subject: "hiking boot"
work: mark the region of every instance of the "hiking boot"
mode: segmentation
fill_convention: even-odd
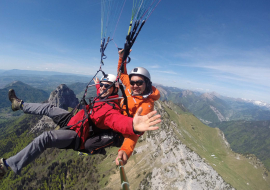
[[[3,157],[2,159],[1,157],[0,164],[0,180],[2,180],[2,179],[7,172],[8,170],[4,163]]]
[[[22,100],[17,98],[15,93],[14,89],[10,89],[8,95],[9,99],[11,103],[11,109],[14,111],[21,110],[22,106],[21,108],[23,102]]]

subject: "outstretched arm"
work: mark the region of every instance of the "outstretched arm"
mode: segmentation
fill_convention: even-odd
[[[139,114],[143,111],[141,107],[138,112],[133,119],[129,117],[123,115],[118,111],[114,109],[111,109],[105,113],[100,113],[103,115],[96,115],[97,118],[99,118],[95,123],[98,127],[98,125],[103,126],[101,125],[106,126],[114,130],[123,134],[132,135],[142,132],[147,131],[157,130],[159,128],[155,125],[161,122],[160,117],[160,115],[155,115],[157,111],[150,112],[149,114],[142,116]],[[107,105],[102,105],[105,106]]]
[[[118,152],[118,154],[115,161],[118,166],[118,162],[117,161],[119,157],[123,162],[125,164],[126,164],[128,159],[132,154],[138,140],[140,136],[136,135],[124,135],[125,138],[123,143],[121,147]]]

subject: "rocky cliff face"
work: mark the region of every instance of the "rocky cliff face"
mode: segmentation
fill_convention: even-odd
[[[69,106],[70,107],[74,108],[79,102],[75,95],[73,91],[68,88],[65,84],[62,84],[58,86],[55,91],[51,92],[50,96],[48,100],[48,102],[57,107],[59,107],[67,110]]]
[[[157,85],[156,87],[159,91],[162,98],[165,99],[167,98],[168,92],[163,88],[161,87],[163,86]]]
[[[176,123],[170,120],[162,105],[158,102],[156,108],[163,119],[163,124],[160,131],[156,132],[149,132],[146,139],[147,144],[144,148],[140,147],[135,150],[138,152],[146,152],[147,167],[151,167],[151,172],[147,176],[140,184],[140,189],[211,189],[233,189],[230,184],[226,183],[218,173],[197,154],[180,141],[178,137],[182,133],[177,128]]]
[[[219,111],[219,110],[215,108],[216,107],[209,105],[211,106],[209,106],[211,110],[215,113],[219,120],[219,121],[223,122],[221,121],[228,121],[229,119],[224,117]]]
[[[67,110],[69,106],[70,107],[74,108],[79,102],[75,95],[73,91],[68,88],[65,84],[61,84],[52,92],[51,93],[47,103],[49,103],[57,107],[59,107]],[[53,121],[52,119],[44,115],[35,126],[35,127],[32,128],[31,133],[36,133],[37,135],[44,131],[45,130],[52,130],[56,128],[57,126]]]
[[[37,136],[43,132],[49,130],[54,130],[57,126],[53,121],[52,119],[44,115],[38,122],[31,130],[30,133],[33,133]]]

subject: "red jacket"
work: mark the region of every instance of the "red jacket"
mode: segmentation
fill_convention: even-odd
[[[114,104],[115,109],[112,106],[105,102],[98,102],[94,104],[94,108],[92,110],[90,117],[95,125],[99,128],[103,129],[107,129],[111,128],[115,131],[122,133],[122,134],[135,135],[133,129],[133,118],[128,117],[121,114],[121,111],[117,103],[118,99],[113,102],[109,102]],[[86,140],[89,136],[89,123],[87,119],[84,121],[83,126],[83,131],[81,134],[80,130],[82,122],[78,122],[85,118],[84,110],[80,110],[74,117],[72,117],[68,124],[68,126],[75,125],[70,128],[71,129],[77,132],[79,137],[81,138],[81,144],[80,149],[84,149],[84,144]],[[99,94],[99,89],[100,85],[96,85],[97,90],[97,94]],[[115,98],[119,96],[117,95],[113,96],[108,97],[110,98]],[[86,106],[86,108],[89,112],[89,106]]]

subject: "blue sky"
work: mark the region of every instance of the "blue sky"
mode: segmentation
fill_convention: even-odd
[[[128,70],[138,66],[143,66],[150,71],[153,82],[169,86],[173,86],[186,89],[210,92],[213,91],[226,96],[258,100],[270,103],[270,1],[264,0],[253,1],[249,0],[194,0],[190,1],[178,0],[162,0],[148,20],[137,39],[131,54],[132,61],[128,65]],[[10,69],[43,70],[92,75],[98,70],[100,63],[100,54],[99,49],[100,45],[101,5],[100,0],[82,0],[78,1],[64,0],[55,1],[51,0],[42,0],[38,1],[30,0],[1,0],[0,5],[0,69],[8,70]],[[116,74],[116,70],[118,57],[115,42],[118,47],[123,47],[131,15],[132,1],[127,0],[114,37],[114,41],[110,43],[106,51],[107,58],[103,67],[105,72]]]

